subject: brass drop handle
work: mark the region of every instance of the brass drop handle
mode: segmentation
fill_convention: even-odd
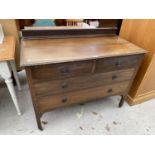
[[[68,102],[67,101],[67,98],[65,96],[64,99],[63,97],[61,101],[64,103]]]
[[[118,78],[116,77],[118,76],[114,75],[112,76],[112,80],[114,80]]]
[[[108,93],[111,93],[113,90],[112,89],[108,89]]]
[[[64,83],[62,83],[61,87],[64,89],[68,87],[68,85],[65,81]]]
[[[121,65],[121,61],[119,59],[115,64],[115,66],[120,67]]]

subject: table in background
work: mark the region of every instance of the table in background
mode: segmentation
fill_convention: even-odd
[[[5,36],[4,39],[3,44],[0,44],[0,76],[4,79],[9,91],[12,98],[14,104],[16,108],[17,112],[18,115],[22,115],[21,114],[19,107],[18,102],[15,91],[13,85],[13,81],[11,75],[11,70],[13,73],[13,75],[16,81],[18,89],[21,90],[21,88],[18,77],[17,73],[14,59],[15,49],[15,41],[14,37],[10,36]]]

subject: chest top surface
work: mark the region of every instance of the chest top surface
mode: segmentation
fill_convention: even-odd
[[[15,48],[15,40],[13,36],[6,36],[5,35],[4,40],[2,44],[0,44],[0,61],[14,60]]]
[[[21,66],[31,66],[44,64],[48,64],[66,62],[85,60],[101,58],[107,57],[111,57],[125,55],[129,55],[145,53],[145,50],[121,38],[116,36],[106,36],[104,37],[80,38],[76,38],[56,39],[51,39],[29,40],[22,40],[21,51]]]

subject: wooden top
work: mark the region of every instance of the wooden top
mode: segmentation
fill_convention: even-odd
[[[14,60],[15,50],[15,38],[12,36],[5,36],[2,44],[0,44],[0,61]]]
[[[145,53],[145,50],[136,46],[133,44],[119,37],[115,36],[105,36],[107,37],[103,37],[81,38],[75,38],[57,39],[27,40],[23,40],[22,42],[21,59],[21,66],[31,66],[35,65],[48,64],[73,61],[86,60],[100,58],[116,56],[127,55],[131,55],[136,54]]]

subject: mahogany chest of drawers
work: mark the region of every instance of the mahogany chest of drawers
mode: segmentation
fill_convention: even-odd
[[[121,95],[122,97],[119,106],[120,108],[123,104],[123,101],[127,94],[131,84],[135,76],[143,58],[145,51],[129,42],[118,37],[114,36],[108,37],[77,38],[59,39],[26,40],[22,40],[21,61],[21,66],[26,69],[27,77],[32,98],[34,108],[38,125],[38,128],[42,130],[41,122],[40,119],[43,113],[52,109],[64,106],[76,104],[93,100],[102,98],[106,96],[117,95]]]

